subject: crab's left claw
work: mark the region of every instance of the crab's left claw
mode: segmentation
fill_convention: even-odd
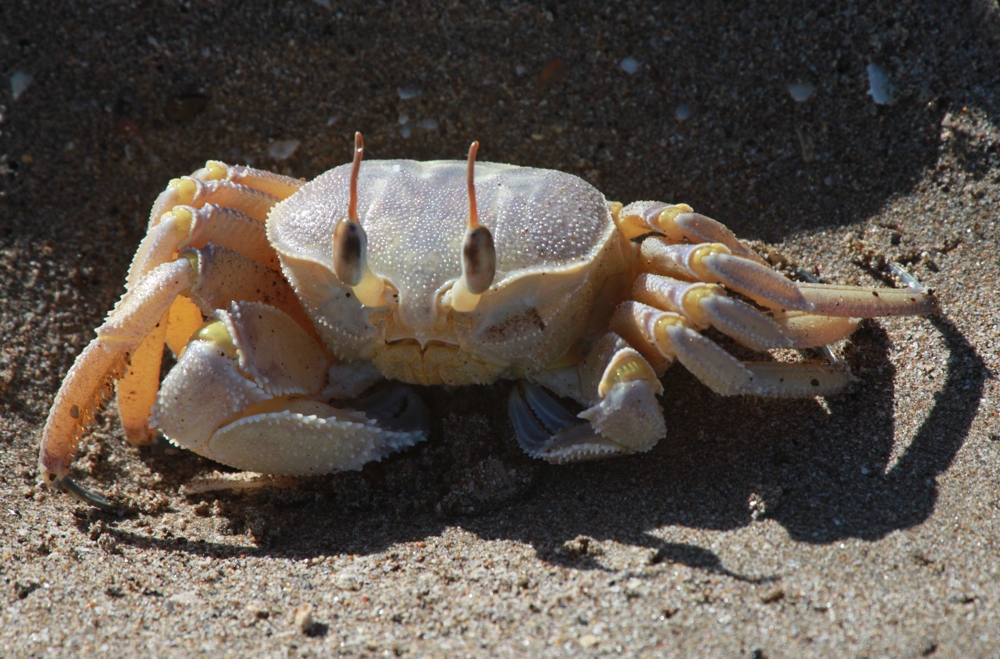
[[[600,458],[619,451],[613,443],[603,438],[587,423],[575,417],[541,388],[527,381],[519,381],[513,386],[509,399],[508,411],[520,446],[529,456],[557,463],[574,459]]]
[[[579,367],[579,391],[574,397],[590,406],[575,418],[540,388],[528,382],[518,382],[511,394],[509,411],[520,445],[530,455],[556,463],[603,458],[615,454],[647,451],[666,435],[665,420],[656,396],[662,392],[662,386],[650,364],[618,335],[609,332],[598,342]]]

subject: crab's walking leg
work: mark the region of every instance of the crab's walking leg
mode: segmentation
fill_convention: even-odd
[[[115,385],[117,405],[126,440],[133,445],[146,445],[152,440],[153,434],[148,424],[149,415],[156,398],[164,344],[166,338],[168,318],[170,314],[169,310],[146,336],[138,347],[132,354],[125,372]]]
[[[151,270],[162,263],[175,259],[183,249],[211,244],[233,250],[276,271],[280,268],[276,254],[267,241],[264,220],[273,205],[293,192],[302,184],[298,181],[267,172],[211,161],[193,175],[172,181],[154,205],[148,233],[138,248],[127,277],[126,288],[130,288]],[[202,320],[201,314],[187,299],[178,299],[172,305],[169,313],[143,341],[139,348],[132,353],[129,365],[116,387],[116,398],[126,437],[132,444],[146,444],[154,434],[148,426],[149,415],[158,387],[161,358],[165,341],[177,355]]]
[[[759,351],[775,348],[806,348],[833,343],[851,334],[857,328],[857,321],[848,317],[827,317],[801,312],[781,312],[766,314],[746,303],[726,296],[724,288],[717,284],[681,281],[668,277],[646,273],[639,276],[633,286],[632,299],[656,308],[681,314],[690,325],[699,330],[712,326],[748,348]]]
[[[936,302],[928,292],[912,289],[887,289],[817,284],[796,284],[773,270],[720,223],[695,213],[686,205],[669,206],[658,202],[637,202],[619,210],[616,216],[619,227],[630,237],[648,236],[642,241],[641,258],[644,270],[684,281],[719,283],[746,296],[766,308],[781,311],[800,311],[828,317],[873,317],[889,315],[920,315],[935,312]]]
[[[194,285],[196,273],[186,258],[155,267],[120,300],[103,325],[96,330],[97,336],[77,358],[63,383],[50,411],[43,433],[39,462],[43,482],[55,483],[65,478],[81,434],[93,417],[95,410],[105,396],[111,380],[120,377],[129,358],[161,321],[176,297]]]
[[[935,298],[919,288],[883,289],[792,282],[770,268],[719,223],[691,212],[689,206],[669,206],[653,202],[640,202],[619,210],[616,219],[627,235],[643,239],[640,251],[644,274],[637,279],[633,291],[634,302],[626,302],[617,309],[610,326],[635,346],[660,373],[675,358],[717,393],[725,395],[800,396],[836,393],[852,381],[849,372],[841,365],[740,362],[697,331],[713,326],[753,350],[820,346],[848,337],[857,326],[856,318],[890,315],[920,315],[936,310]],[[725,295],[725,289],[739,292],[770,311],[763,311]]]
[[[118,379],[118,403],[127,439],[135,444],[149,440],[148,420],[157,390],[164,341],[178,355],[202,321],[202,311],[208,312],[236,297],[253,300],[265,296],[268,301],[286,309],[296,320],[312,329],[287,283],[279,276],[277,258],[266,239],[263,223],[271,207],[300,188],[301,181],[258,170],[211,161],[191,176],[173,181],[154,203],[148,233],[137,251],[127,278],[126,293],[97,332],[97,338],[79,355],[57,394],[44,430],[40,454],[42,481],[62,484],[77,496],[99,505],[106,503],[101,497],[88,493],[67,478],[68,467],[80,437],[113,380]],[[240,255],[215,245],[237,249]],[[182,293],[192,296],[194,300],[178,296]]]
[[[849,372],[842,367],[817,364],[775,364],[763,362],[741,362],[693,328],[682,315],[657,309],[637,302],[629,301],[620,305],[612,319],[611,328],[620,333],[652,363],[668,365],[674,359],[678,360],[702,382],[721,395],[745,394],[772,397],[795,397],[833,394],[840,391],[852,380]]]

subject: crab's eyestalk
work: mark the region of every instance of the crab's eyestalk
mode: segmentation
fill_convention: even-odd
[[[487,227],[479,225],[474,183],[474,166],[479,143],[473,141],[469,151],[468,160],[467,181],[469,200],[469,219],[462,250],[462,277],[457,281],[452,290],[452,307],[459,312],[468,312],[475,309],[481,296],[492,284],[495,276],[496,254],[492,236]]]
[[[344,283],[352,288],[359,301],[366,306],[382,306],[381,297],[384,285],[381,278],[374,274],[367,266],[367,235],[357,218],[357,186],[364,149],[362,134],[358,131],[355,135],[355,147],[350,182],[348,217],[340,221],[335,228],[333,243],[333,262],[335,274]]]

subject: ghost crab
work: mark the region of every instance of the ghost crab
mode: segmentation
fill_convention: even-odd
[[[666,434],[659,377],[677,360],[711,389],[723,395],[812,396],[841,392],[852,378],[844,364],[741,362],[699,332],[710,325],[753,350],[822,346],[850,335],[860,317],[927,314],[935,309],[935,298],[918,287],[887,289],[795,283],[776,272],[721,224],[680,205],[657,202],[613,203],[580,178],[565,173],[475,161],[477,142],[465,162],[368,161],[361,167],[363,144],[357,133],[353,163],[332,169],[309,183],[254,169],[215,162],[170,184],[153,205],[149,227],[127,275],[126,292],[64,379],[44,428],[40,454],[41,479],[98,506],[108,501],[79,487],[67,474],[77,443],[113,380],[126,439],[135,444],[148,443],[156,429],[177,445],[238,469],[277,475],[319,474],[354,468],[425,439],[422,404],[410,389],[377,396],[350,410],[336,402],[358,396],[382,378],[423,385],[461,385],[516,378],[508,410],[522,448],[531,455],[557,463],[648,450]],[[574,418],[541,388],[578,401],[586,409]],[[179,358],[160,383],[161,359],[165,343]]]

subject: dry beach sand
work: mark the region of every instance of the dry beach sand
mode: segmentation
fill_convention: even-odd
[[[598,655],[769,657],[984,657],[1000,655],[1000,62],[1000,13],[996,2],[665,2],[657,4],[295,2],[178,1],[155,3],[6,1],[0,7],[0,615],[0,656],[361,656]],[[669,436],[648,454],[564,468],[533,462],[520,453],[505,415],[508,386],[421,391],[433,414],[431,441],[379,464],[276,491],[183,497],[178,488],[218,466],[165,445],[127,447],[112,404],[80,447],[74,473],[85,485],[113,495],[130,508],[124,515],[102,513],[35,484],[38,435],[61,378],[118,296],[153,199],[169,179],[216,157],[309,178],[347,159],[353,130],[364,131],[370,158],[462,158],[471,139],[481,140],[480,159],[570,170],[615,198],[684,201],[727,224],[775,261],[833,282],[889,285],[884,260],[898,260],[941,296],[941,316],[867,322],[839,351],[860,380],[850,392],[828,400],[770,401],[718,398],[678,366],[664,379]],[[886,81],[870,93],[869,65]]]

